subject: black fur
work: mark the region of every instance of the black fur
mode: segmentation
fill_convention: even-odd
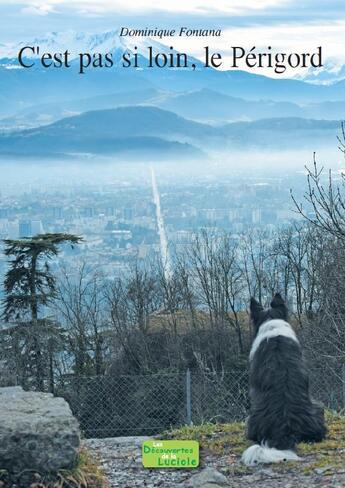
[[[254,333],[256,337],[260,325],[269,320],[275,319],[279,319],[287,321],[288,317],[288,310],[286,306],[284,301],[279,293],[276,293],[272,300],[271,304],[271,308],[264,310],[262,306],[256,299],[252,297],[250,303],[250,308],[252,324],[254,328]]]
[[[265,442],[270,447],[274,447],[280,450],[294,449],[298,442],[317,442],[322,440],[326,434],[323,408],[314,402],[310,397],[308,373],[303,359],[300,345],[292,339],[284,336],[278,336],[263,341],[259,346],[252,359],[250,369],[250,389],[251,411],[248,423],[248,438],[259,444]],[[252,297],[250,305],[251,315],[255,336],[263,323],[273,319],[287,320],[287,308],[281,296],[277,293],[272,301],[270,309],[266,310]]]

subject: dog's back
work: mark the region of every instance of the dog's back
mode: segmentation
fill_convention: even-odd
[[[307,371],[303,360],[301,348],[298,340],[290,325],[286,322],[287,316],[287,309],[280,295],[275,295],[270,308],[267,312],[255,300],[251,302],[251,312],[256,334],[250,354],[250,386],[251,412],[248,422],[248,438],[259,444],[248,449],[243,456],[243,461],[247,464],[255,464],[259,462],[273,462],[285,459],[298,459],[297,455],[292,451],[298,442],[305,441],[314,442],[322,440],[327,432],[324,423],[323,409],[311,400],[309,389],[309,383]]]

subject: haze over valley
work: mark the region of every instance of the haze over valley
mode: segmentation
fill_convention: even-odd
[[[78,258],[110,276],[123,272],[133,259],[145,260],[160,253],[159,228],[164,223],[168,246],[185,246],[192,240],[195,232],[206,227],[218,232],[230,232],[236,238],[253,231],[270,233],[278,227],[287,226],[298,218],[291,199],[290,188],[301,199],[305,188],[305,165],[312,165],[314,150],[321,165],[332,169],[338,180],[345,165],[343,154],[338,150],[341,122],[345,117],[345,76],[324,84],[325,70],[321,70],[319,84],[314,72],[312,79],[274,79],[242,71],[219,71],[203,68],[196,59],[197,70],[125,69],[118,65],[110,70],[90,70],[80,77],[74,69],[46,70],[38,66],[27,70],[19,67],[15,56],[21,44],[3,45],[0,50],[0,172],[0,238],[19,238],[42,232],[64,232],[84,235],[85,243],[79,247]],[[135,40],[120,39],[116,30],[102,34],[53,33],[30,43],[46,50],[61,49],[67,45],[75,49],[120,53],[133,50]],[[157,184],[154,201],[151,174],[152,166]],[[144,56],[149,39],[139,46],[140,56]],[[160,225],[157,221],[156,203],[160,200]],[[65,264],[73,266],[67,250],[64,256]],[[163,50],[167,47],[153,41],[155,48]],[[3,273],[6,264],[4,259],[0,266]]]

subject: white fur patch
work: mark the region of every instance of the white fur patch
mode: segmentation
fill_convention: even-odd
[[[294,332],[289,323],[285,322],[284,320],[278,319],[274,319],[266,322],[260,326],[258,333],[252,345],[249,357],[250,360],[252,360],[255,353],[260,345],[264,340],[268,340],[273,337],[282,336],[287,337],[292,339],[297,343],[299,342]]]
[[[250,466],[254,466],[261,463],[275,463],[285,461],[300,461],[301,459],[296,453],[291,450],[280,450],[273,448],[268,448],[265,444],[259,445],[251,445],[247,450],[245,450],[242,456],[242,461],[245,465]]]

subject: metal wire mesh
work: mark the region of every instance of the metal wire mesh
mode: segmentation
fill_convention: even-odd
[[[228,422],[245,419],[249,408],[248,389],[248,371],[241,371],[237,372],[225,372],[208,374],[204,375],[196,374],[191,374],[191,399],[192,419],[193,423],[198,424],[206,422]]]
[[[73,412],[79,420],[82,431],[86,437],[108,437],[132,435],[150,435],[161,432],[168,428],[180,426],[190,422],[196,425],[206,422],[231,422],[245,419],[249,409],[248,386],[248,371],[243,371],[200,374],[196,373],[164,374],[133,376],[70,377],[65,385],[57,394],[65,397],[69,402]],[[333,374],[326,370],[312,370],[310,375],[312,395],[328,408],[339,410],[345,407],[345,389],[344,385],[345,369],[340,367],[340,371]]]
[[[310,388],[312,396],[319,401],[326,407],[332,410],[339,411],[345,409],[345,365],[336,364],[336,365],[329,364],[322,367],[313,368],[309,372],[310,384]]]
[[[180,374],[163,375],[123,376],[75,377],[71,378],[68,386],[60,393],[68,400],[72,410],[78,419],[82,430],[86,437],[107,437],[129,435],[144,435],[159,432],[169,427],[185,423],[185,374]]]

